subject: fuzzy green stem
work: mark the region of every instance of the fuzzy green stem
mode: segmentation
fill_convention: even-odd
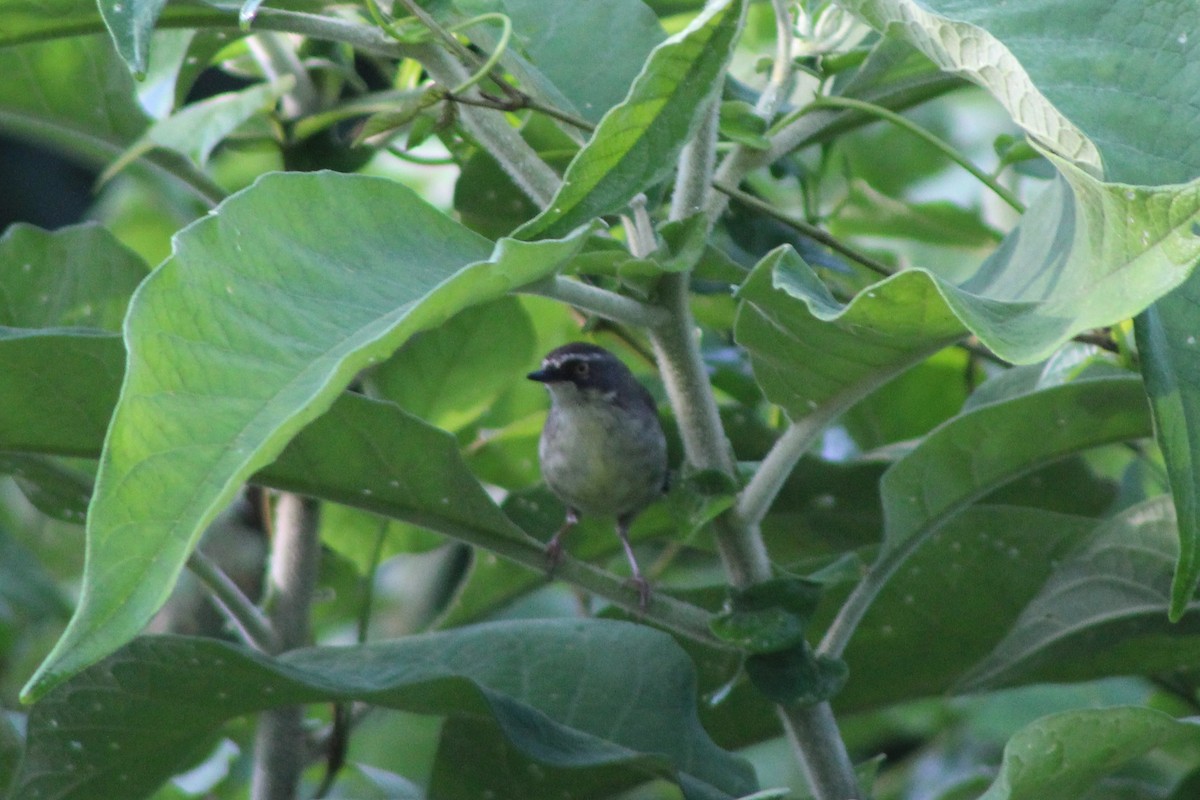
[[[311,636],[311,607],[317,585],[320,548],[317,521],[317,502],[286,492],[277,501],[272,546],[268,596],[270,604],[268,615],[277,637],[280,652],[309,645]],[[282,706],[261,713],[255,735],[255,759],[250,797],[254,800],[294,800],[307,759],[307,753],[303,706]]]
[[[525,193],[541,207],[548,205],[561,184],[561,179],[538,155],[501,114],[491,110],[464,106],[461,111],[462,122],[471,134],[501,165],[505,171]],[[440,48],[432,45],[415,48],[414,57],[423,64],[435,81],[444,86],[458,85],[468,79],[469,74],[460,62]]]
[[[519,292],[542,296],[558,300],[615,322],[646,328],[655,327],[664,323],[668,315],[663,309],[601,288],[559,276],[555,276],[524,287]]]
[[[213,559],[197,548],[188,559],[188,567],[210,592],[226,616],[237,626],[245,641],[260,650],[270,653],[278,651],[278,641],[269,621]]]
[[[735,507],[738,516],[745,525],[758,525],[765,516],[791,472],[800,459],[812,446],[827,426],[841,414],[844,409],[835,404],[826,404],[790,425],[784,433],[774,444],[762,461],[757,471],[741,492]]]
[[[859,789],[855,772],[829,704],[825,702],[802,708],[776,707],[789,741],[801,755],[799,760],[815,800],[857,800],[864,797]]]
[[[704,117],[693,140],[684,150],[681,156],[669,217],[674,220],[681,220],[704,209],[709,194],[715,161],[716,144],[719,126],[719,106],[714,102]]]

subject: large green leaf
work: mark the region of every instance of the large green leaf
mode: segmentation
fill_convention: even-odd
[[[104,331],[118,331],[130,297],[146,273],[145,265],[103,228],[95,225],[70,226],[51,233],[20,223],[9,228],[0,239],[0,368],[6,378],[0,382],[0,450],[95,456],[116,398],[125,353],[118,335]]]
[[[1077,381],[986,405],[948,421],[925,437],[919,445],[890,468],[881,481],[885,520],[884,542],[874,565],[843,607],[822,646],[838,655],[877,594],[913,551],[956,514],[1001,485],[1035,469],[1088,448],[1149,436],[1152,430],[1141,381],[1131,376]]]
[[[129,299],[147,271],[145,264],[133,253],[118,242],[108,230],[93,224],[70,226],[51,232],[23,224],[14,224],[0,236],[0,326],[12,328],[88,328],[115,332],[119,331]]]
[[[43,146],[55,147],[96,166],[106,163],[140,135],[148,120],[136,101],[133,82],[126,68],[112,52],[110,43],[100,36],[76,37],[0,49],[0,68],[7,77],[0,87],[0,128],[9,134],[36,141]]]
[[[996,646],[1061,561],[1096,527],[1096,520],[1034,509],[980,504],[955,517],[910,557],[875,601],[843,656],[850,669],[850,681],[834,701],[839,709],[854,710],[878,708],[907,700],[944,694],[952,689],[963,675]]]
[[[827,402],[847,408],[889,380],[966,333],[927,275],[907,271],[877,284],[847,304],[839,303],[794,250],[786,246],[774,250],[759,263],[737,293],[742,302],[734,329],[738,342],[750,352],[755,375],[769,399],[785,408],[793,419],[800,419]]]
[[[505,553],[509,547],[538,548],[537,544],[508,520],[463,463],[454,437],[415,418],[393,405],[346,392],[330,409],[302,430],[273,462],[256,475],[254,479],[269,485],[319,497],[407,521]]]
[[[745,0],[715,0],[682,31],[663,42],[653,52],[623,101],[604,116],[590,139],[568,167],[560,189],[540,214],[516,232],[522,238],[561,235],[593,218],[620,210],[636,195],[663,180],[673,171],[676,158],[700,123],[721,84],[718,80],[727,63],[741,26]]]
[[[359,370],[386,357],[415,332],[435,326],[467,306],[494,299],[513,288],[551,274],[578,249],[583,237],[533,244],[503,240],[489,258],[490,244],[432,208],[403,186],[387,180],[320,173],[267,176],[176,236],[173,255],[145,281],[132,303],[126,325],[129,360],[121,396],[110,427],[89,519],[88,556],[80,604],[66,633],[28,687],[36,693],[109,652],[133,636],[164,601],[200,533],[249,476],[272,461],[301,428],[324,412]]]
[[[669,636],[643,626],[596,620],[537,620],[494,624],[361,646],[297,650],[274,660],[215,640],[162,637],[141,638],[46,696],[31,711],[27,746],[16,798],[101,798],[146,796],[187,762],[224,721],[243,714],[299,703],[360,701],[420,713],[491,721],[492,733],[475,741],[492,749],[498,737],[535,763],[576,774],[581,781],[603,776],[613,790],[658,776],[679,782],[687,798],[717,799],[744,795],[755,789],[752,771],[745,762],[718,749],[700,726],[696,714],[696,684],[692,663]],[[540,786],[530,796],[548,796],[550,787]]]
[[[1200,298],[1200,283],[1194,278],[1135,318],[1135,329],[1142,370],[1155,419],[1155,434],[1166,463],[1178,522],[1179,552],[1171,593],[1170,616],[1176,621],[1193,596],[1200,573],[1200,500],[1196,478],[1200,464],[1200,349],[1197,345],[1200,323],[1197,302]]]
[[[97,456],[118,394],[125,355],[121,338],[114,334],[71,332],[60,330],[0,333],[0,367],[5,377],[0,382],[0,449],[91,457]]]
[[[1149,4],[1136,0],[1115,0],[1099,6],[1091,0],[1068,0],[1050,5],[1033,0],[1014,0],[1001,5],[984,0],[849,0],[846,4],[878,28],[908,40],[945,69],[962,75],[989,89],[1024,128],[1062,155],[1102,167],[1110,179],[1146,184],[1179,183],[1200,175],[1200,149],[1196,148],[1191,107],[1200,78],[1200,45],[1194,32],[1200,28],[1200,8],[1186,0],[1171,0]],[[1146,86],[1160,87],[1148,94]]]
[[[1173,511],[1169,498],[1159,497],[1126,511],[1098,527],[1097,532],[1058,565],[1040,592],[1023,611],[1004,640],[963,679],[962,688],[976,689],[1006,685],[1034,677],[1045,680],[1078,680],[1121,672],[1151,673],[1194,663],[1200,652],[1200,614],[1192,608],[1178,623],[1170,624],[1167,617],[1175,537]]]
[[[657,19],[642,0],[613,0],[600,4],[584,0],[558,0],[548,3],[537,0],[454,0],[454,5],[471,17],[488,11],[504,13],[512,21],[514,40],[503,63],[521,82],[523,88],[594,123],[624,98],[649,54],[666,37]],[[494,48],[497,37],[485,26],[479,25],[469,30],[472,38],[484,41]],[[597,41],[604,42],[604,68],[597,68],[597,61],[579,56],[595,46]],[[514,54],[518,48],[529,60]]]
[[[980,800],[1072,800],[1083,796],[1093,784],[1116,769],[1160,747],[1183,743],[1200,743],[1200,725],[1190,720],[1178,720],[1158,710],[1139,707],[1117,707],[1102,709],[1082,709],[1058,713],[1039,719],[1014,735],[1006,745],[999,775]]]
[[[365,379],[370,393],[391,401],[413,414],[449,430],[457,430],[483,412],[500,393],[512,385],[513,377],[524,373],[537,360],[535,333],[527,313],[516,298],[507,297],[457,315],[442,326],[414,337],[391,358],[374,369]],[[496,343],[505,342],[505,348],[497,348]]]

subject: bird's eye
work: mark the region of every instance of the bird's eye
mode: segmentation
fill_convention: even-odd
[[[574,375],[579,378],[586,378],[589,373],[589,363],[581,361],[575,363],[573,366]]]

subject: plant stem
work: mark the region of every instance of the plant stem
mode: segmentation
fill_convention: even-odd
[[[542,208],[548,205],[561,184],[561,179],[506,120],[502,114],[488,109],[464,106],[461,111],[462,122],[474,138],[498,161],[505,171],[524,192]],[[471,76],[461,63],[443,50],[433,45],[418,47],[414,56],[423,64],[435,81],[444,86],[454,86],[465,82]]]
[[[776,707],[789,741],[800,755],[800,762],[815,800],[856,800],[862,797],[854,770],[828,701],[811,706],[796,708]]]
[[[204,584],[227,617],[236,624],[244,640],[260,650],[270,653],[277,652],[279,643],[269,621],[213,559],[197,548],[188,559],[188,568]]]
[[[917,136],[933,146],[968,172],[1019,213],[1024,213],[1025,207],[1011,192],[945,141],[900,115],[878,105],[849,97],[828,96],[820,98],[808,107],[813,109],[826,108],[840,108],[858,110],[889,122]]]
[[[320,550],[317,522],[317,502],[291,493],[283,493],[277,501],[268,590],[270,606],[268,614],[278,640],[278,651],[282,652],[307,645],[311,636],[311,607],[317,582]],[[307,759],[307,744],[303,728],[303,706],[285,706],[267,711],[260,715],[255,738],[255,759],[250,797],[254,800],[294,800]]]
[[[744,525],[758,525],[765,516],[797,462],[810,448],[827,426],[845,410],[839,405],[827,403],[790,425],[781,437],[774,443],[752,478],[740,493],[735,510]]]
[[[895,273],[888,266],[858,251],[816,226],[805,221],[779,211],[769,204],[730,185],[719,181],[713,181],[714,187],[724,194],[740,203],[763,213],[789,226],[838,253],[858,263],[883,277],[887,277]]]
[[[662,308],[578,281],[558,276],[554,276],[521,288],[520,292],[555,299],[619,323],[643,327],[655,327],[664,323],[668,316]]]
[[[669,217],[673,220],[681,220],[704,209],[709,194],[715,161],[716,144],[719,126],[719,106],[714,102],[701,123],[694,138],[681,154]]]

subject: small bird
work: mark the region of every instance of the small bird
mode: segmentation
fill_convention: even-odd
[[[539,443],[540,468],[547,485],[567,506],[565,523],[545,547],[551,572],[561,557],[562,539],[578,522],[581,515],[616,518],[616,529],[633,573],[632,582],[638,591],[640,609],[645,610],[650,596],[649,584],[641,573],[628,538],[628,529],[636,516],[665,492],[667,475],[666,441],[651,395],[615,355],[601,347],[586,343],[569,343],[546,354],[539,369],[526,376],[547,386],[552,403]]]

